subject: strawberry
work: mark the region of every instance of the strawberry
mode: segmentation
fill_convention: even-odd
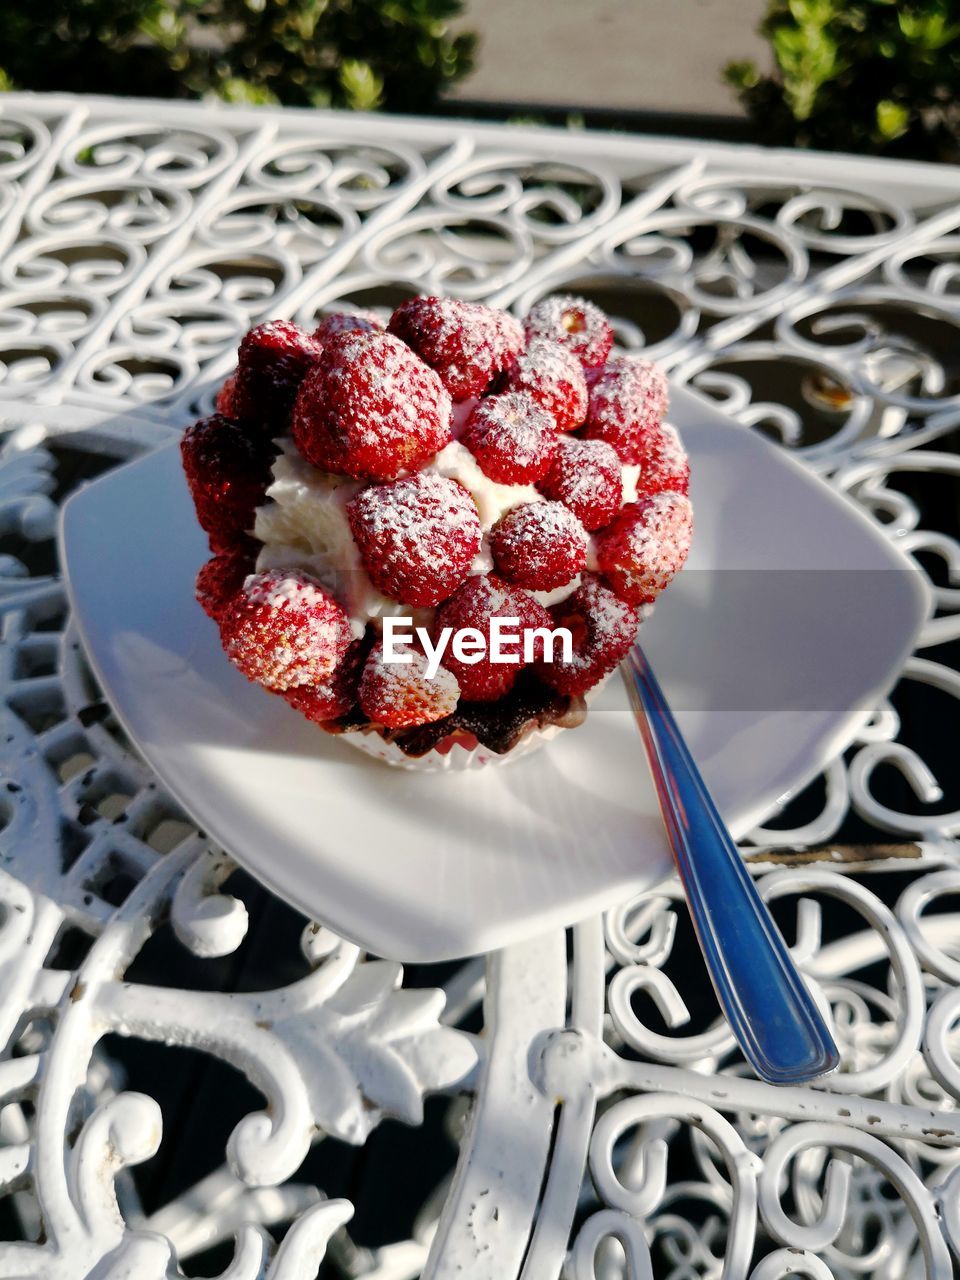
[[[561,436],[551,469],[538,484],[540,491],[549,498],[562,502],[580,521],[586,530],[595,530],[608,524],[620,509],[623,496],[621,461],[612,446],[598,440],[585,440],[577,437]]]
[[[244,548],[216,555],[205,563],[198,572],[195,592],[197,601],[211,619],[218,622],[226,609],[242,588],[244,581],[254,570],[254,560],[248,549]]]
[[[341,607],[323,586],[301,571],[274,570],[246,578],[241,591],[224,610],[221,619],[221,638],[227,656],[247,678],[277,692],[299,685],[321,685],[331,676],[353,639],[349,621]]]
[[[615,594],[593,574],[585,574],[577,590],[550,610],[554,628],[566,627],[572,635],[572,660],[566,661],[555,649],[553,662],[537,662],[537,672],[542,680],[557,691],[569,695],[582,695],[616,667],[629,650],[636,636],[639,620],[636,610]]]
[[[596,537],[597,564],[606,580],[623,600],[635,605],[652,602],[681,568],[688,554],[692,535],[692,510],[687,496],[672,492],[663,492],[626,505],[614,522]]]
[[[566,294],[549,296],[540,300],[529,312],[523,324],[528,343],[536,339],[545,338],[558,343],[576,357],[584,368],[589,369],[604,365],[613,343],[613,332],[607,317],[599,307],[581,297]]]
[[[324,346],[333,338],[347,332],[378,332],[383,330],[384,324],[374,311],[360,309],[355,311],[336,311],[325,314],[320,320],[312,336]]]
[[[587,535],[579,520],[567,507],[558,502],[524,503],[507,511],[496,523],[490,533],[490,549],[498,572],[509,582],[534,590],[551,590],[570,582],[585,565],[587,556]]]
[[[550,615],[529,593],[503,582],[493,575],[479,574],[467,578],[437,611],[432,630],[434,642],[445,627],[451,627],[454,633],[469,628],[477,630],[485,640],[488,651],[473,663],[463,662],[454,655],[448,645],[442,660],[443,666],[454,673],[459,683],[461,700],[471,702],[490,701],[503,697],[513,686],[522,664],[524,634],[533,629],[550,626]],[[490,624],[493,617],[518,618],[520,642],[516,651],[522,662],[515,664],[491,661],[489,652],[491,631]]]
[[[634,357],[624,357],[607,363],[592,381],[584,437],[606,441],[615,448],[622,461],[627,464],[642,464],[645,453],[649,447],[646,442],[647,434],[660,424],[668,405],[668,390],[666,378],[660,369],[651,362]]]
[[[258,325],[247,333],[240,344],[237,369],[230,397],[232,415],[239,421],[253,425],[269,434],[280,434],[286,430],[290,412],[300,384],[308,371],[319,358],[323,347],[311,334],[289,321],[275,320]]]
[[[262,436],[254,435],[220,414],[214,414],[188,427],[181,440],[182,463],[200,525],[208,533],[211,549],[217,552],[230,550],[242,542],[253,525],[255,508],[263,502],[275,450],[271,442]]]
[[[462,444],[470,450],[485,475],[499,484],[528,484],[540,478],[547,472],[557,447],[558,436],[554,419],[526,393],[510,392],[481,399],[473,409],[460,438]]]
[[[375,722],[394,729],[402,729],[434,722],[451,714],[457,706],[460,691],[456,676],[441,666],[431,678],[426,677],[427,661],[423,654],[413,649],[403,656],[410,658],[408,662],[385,662],[382,645],[376,644],[365,663],[359,689],[360,708]]]
[[[450,441],[451,401],[438,376],[397,339],[381,332],[348,331],[330,339],[321,358],[302,383],[292,413],[292,434],[299,452],[316,468],[361,479],[388,480],[423,463]]]
[[[523,331],[516,319],[504,311],[480,304],[452,298],[427,297],[410,299],[395,310],[388,325],[388,330],[406,343],[424,362],[437,372],[455,402],[484,394],[494,379],[511,365],[523,347]]]
[[[503,390],[524,392],[550,413],[559,431],[573,431],[582,425],[586,416],[588,401],[588,391],[583,369],[576,355],[561,343],[548,338],[533,337],[504,376]]]
[[[379,591],[407,605],[426,606],[438,604],[466,577],[481,544],[482,532],[478,512],[472,496],[457,480],[422,471],[410,477],[362,489],[347,505],[348,519],[365,568]]]

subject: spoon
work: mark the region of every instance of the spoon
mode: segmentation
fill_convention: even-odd
[[[779,1084],[800,1083],[825,1074],[837,1068],[840,1058],[829,1029],[804,982],[721,817],[676,722],[660,686],[639,644],[635,644],[620,668],[647,753],[666,830],[700,944],[719,1002],[746,1059],[762,1079]]]

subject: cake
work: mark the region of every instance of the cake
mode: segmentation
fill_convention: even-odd
[[[185,476],[213,555],[197,575],[196,598],[217,627],[226,657],[244,674],[321,728],[395,764],[456,768],[511,757],[584,720],[589,698],[630,649],[642,617],[682,566],[690,545],[689,465],[678,435],[665,420],[668,398],[663,371],[637,355],[611,356],[613,333],[605,314],[585,299],[560,294],[539,301],[522,322],[502,310],[452,298],[414,298],[400,305],[386,323],[374,312],[333,312],[311,332],[284,319],[258,324],[240,343],[237,368],[217,395],[216,412],[187,428],[181,446]]]

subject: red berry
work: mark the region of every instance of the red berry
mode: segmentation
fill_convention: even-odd
[[[199,571],[196,580],[195,594],[198,602],[210,618],[219,622],[225,610],[240,591],[247,576],[254,572],[254,557],[244,548],[219,554],[206,562]]]
[[[355,706],[367,646],[361,638],[351,644],[331,675],[319,684],[295,686],[280,693],[286,702],[312,722],[322,724],[344,715]]]
[[[480,304],[452,298],[427,297],[410,299],[395,310],[388,325],[389,331],[401,339],[427,364],[437,372],[453,399],[457,401],[480,395],[487,389],[495,377],[511,365],[523,346],[523,334],[520,324],[508,313]]]
[[[253,526],[255,508],[263,502],[275,450],[267,438],[252,435],[220,414],[214,414],[188,427],[181,440],[182,463],[200,525],[208,533],[211,549],[218,552],[232,549]]]
[[[628,357],[611,361],[598,373],[591,386],[584,438],[603,440],[612,445],[625,464],[642,463],[645,449],[644,435],[650,428],[659,425],[669,403],[666,377],[657,366],[648,361]]]
[[[687,496],[671,492],[663,492],[626,505],[610,527],[596,536],[597,565],[616,593],[631,604],[649,603],[667,586],[686,560],[692,536],[692,509]]]
[[[461,700],[471,702],[496,700],[510,691],[522,666],[524,647],[523,638],[528,631],[550,626],[550,615],[533,597],[491,575],[482,574],[469,577],[438,609],[433,626],[434,642],[445,627],[452,627],[454,634],[469,627],[479,632],[485,641],[486,651],[476,663],[465,663],[454,656],[449,643],[442,658],[443,666],[455,674],[459,683]],[[521,659],[518,663],[491,662],[490,655],[491,620],[495,617],[519,619],[519,645],[505,647]]]
[[[236,381],[235,375],[230,375],[223,383],[219,389],[215,398],[214,404],[217,412],[231,419],[235,417],[234,406],[234,397]]]
[[[290,412],[300,384],[308,371],[320,357],[323,347],[310,333],[289,321],[277,320],[267,322],[250,330],[240,344],[237,368],[231,398],[233,416],[239,421],[248,422],[276,434],[286,431]]]
[[[573,654],[570,662],[565,661],[560,651],[554,649],[554,662],[538,662],[537,670],[542,680],[557,691],[571,696],[583,694],[617,666],[633,644],[639,623],[636,611],[611,591],[594,574],[586,574],[576,591],[550,610],[554,628],[566,627],[571,633]]]
[[[226,654],[248,679],[280,692],[298,685],[321,685],[331,676],[353,639],[347,615],[321,584],[299,570],[275,570],[250,576],[222,616],[221,636]]]
[[[576,430],[585,420],[588,402],[588,392],[583,368],[574,354],[558,342],[545,338],[533,338],[505,376],[505,390],[525,392],[550,413],[560,431]]]
[[[501,484],[527,484],[539,479],[548,470],[557,446],[558,437],[554,419],[528,395],[516,391],[484,398],[476,404],[470,415],[460,439],[475,457],[480,468],[487,477]]]
[[[508,581],[530,589],[548,591],[567,583],[585,566],[587,554],[587,535],[580,521],[566,506],[558,502],[526,503],[512,508],[499,519],[490,532],[490,549],[498,571]]]
[[[451,714],[457,706],[460,692],[456,676],[441,665],[432,678],[427,676],[427,660],[420,652],[411,649],[404,656],[410,658],[408,662],[384,662],[383,646],[377,643],[367,659],[359,687],[360,708],[374,721],[390,728],[407,728],[437,721]]]
[[[374,311],[362,310],[343,312],[332,312],[323,316],[313,333],[313,337],[324,345],[339,334],[351,332],[380,332],[385,326]]]
[[[439,378],[399,340],[385,333],[350,331],[330,340],[322,357],[303,382],[292,413],[292,432],[295,444],[307,461],[320,469],[361,479],[391,480],[403,470],[415,468],[441,449],[450,439],[451,401]]]
[[[652,424],[643,434],[641,442],[643,453],[636,485],[637,497],[643,497],[666,491],[688,494],[690,474],[689,461],[674,427],[668,423]]]
[[[476,505],[468,490],[456,480],[425,471],[391,483],[368,486],[353,497],[347,507],[349,522],[367,572],[378,589],[391,598],[411,606],[433,606],[444,600],[469,573],[471,562],[481,546],[482,531]]]
[[[524,325],[527,339],[547,338],[559,343],[574,355],[586,369],[604,365],[613,343],[613,331],[606,316],[600,308],[582,297],[567,294],[549,296],[537,302],[525,318]]]
[[[605,442],[561,435],[551,469],[537,486],[547,497],[562,502],[580,521],[586,530],[595,530],[608,524],[620,509],[623,493],[621,462],[614,449]]]

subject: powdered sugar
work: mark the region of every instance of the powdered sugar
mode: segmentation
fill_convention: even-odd
[[[582,366],[574,354],[558,342],[549,339],[536,337],[531,339],[525,351],[520,354],[508,375],[507,385],[510,390],[525,392],[550,413],[560,431],[572,431],[579,427],[585,419],[588,401],[588,390]]]
[[[407,655],[409,660],[404,663],[384,661],[382,646],[378,644],[369,654],[360,683],[359,696],[361,708],[372,720],[392,728],[400,728],[435,722],[451,714],[456,708],[461,693],[455,674],[440,666],[433,676],[428,676],[426,659],[419,651],[411,649]]]
[[[613,332],[605,314],[596,305],[581,297],[569,294],[557,294],[541,299],[529,312],[524,323],[527,339],[546,338],[559,343],[577,357],[585,368],[594,368],[602,365],[607,358],[613,342]]]
[[[331,675],[352,639],[347,619],[339,605],[315,580],[297,570],[277,570],[247,577],[239,595],[222,615],[221,630],[225,652],[246,677],[274,690],[284,690],[302,684],[319,684]]]
[[[584,440],[565,436],[560,439],[552,468],[540,484],[541,490],[550,497],[563,502],[575,513],[587,529],[601,528],[612,520],[621,505],[623,488],[620,460],[612,447],[601,441]]]
[[[598,566],[618,594],[624,599],[635,604],[650,602],[665,588],[682,566],[688,553],[692,534],[692,509],[686,495],[670,492],[661,492],[625,507],[615,522],[596,539],[596,555]]]
[[[321,469],[358,478],[389,479],[424,462],[450,439],[451,401],[440,379],[399,340],[386,333],[351,331],[334,338],[300,387],[291,419],[293,437],[298,449],[311,464]]]
[[[502,517],[491,533],[490,546],[497,569],[508,580],[530,589],[551,590],[569,582],[585,566],[587,553],[587,535],[577,517],[562,503],[550,501],[539,504],[515,508]]]
[[[572,660],[540,665],[541,678],[559,691],[570,694],[582,694],[599,683],[621,660],[634,641],[639,623],[638,613],[592,574],[586,574],[577,590],[563,603],[550,611],[557,625],[568,625],[574,637]]]
[[[609,362],[597,373],[592,382],[584,438],[604,440],[613,446],[626,464],[643,463],[645,433],[659,424],[668,406],[668,389],[666,379],[661,370],[651,362],[635,357],[620,357]]]
[[[388,484],[371,486],[360,491],[348,504],[348,518],[365,567],[372,580],[383,593],[408,605],[430,606],[439,603],[467,576],[471,562],[480,548],[482,533],[476,507],[470,494],[459,482],[425,471]]]
[[[557,447],[558,438],[553,416],[525,392],[509,392],[481,399],[471,414],[461,437],[462,443],[472,452],[484,474],[498,483],[513,484],[534,482],[547,472]]]
[[[515,318],[503,311],[480,304],[453,298],[426,297],[412,299],[397,308],[389,323],[389,331],[403,340],[428,365],[436,371],[455,401],[482,394],[494,379],[516,356],[523,347],[523,332]]]

